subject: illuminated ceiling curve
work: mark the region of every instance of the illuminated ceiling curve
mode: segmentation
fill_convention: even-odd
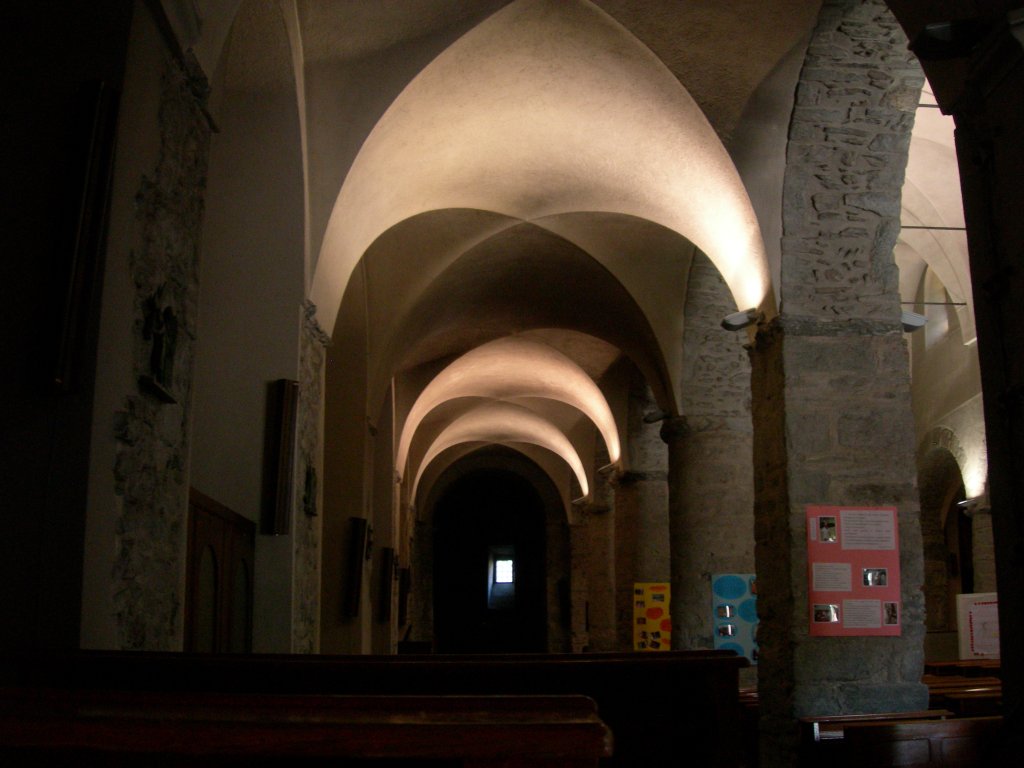
[[[410,410],[402,430],[396,457],[396,472],[403,475],[413,437],[425,417],[440,404],[457,398],[476,397],[505,401],[515,398],[535,397],[555,400],[577,408],[593,422],[604,439],[611,463],[618,461],[620,454],[620,440],[613,415],[600,389],[576,363],[548,345],[519,337],[505,337],[480,346],[459,358],[438,374],[422,392]],[[522,408],[502,412],[502,428],[515,418],[533,420],[532,412]]]
[[[663,63],[623,27],[591,3],[581,1],[521,0],[502,9],[459,39],[416,76],[387,110],[364,143],[343,184],[327,228],[311,291],[321,325],[330,332],[352,270],[375,238],[399,221],[439,208],[482,208],[527,221],[575,211],[615,212],[649,220],[683,235],[708,255],[721,272],[739,307],[760,306],[769,294],[768,270],[756,218],[735,168],[702,111]]]
[[[583,497],[589,496],[589,484],[581,459],[570,441],[560,429],[542,416],[517,404],[495,401],[476,407],[454,420],[442,430],[429,447],[418,467],[411,488],[411,498],[416,499],[419,482],[425,470],[442,452],[454,446],[472,442],[495,443],[513,446],[518,443],[532,444],[550,450],[566,462],[578,482]]]

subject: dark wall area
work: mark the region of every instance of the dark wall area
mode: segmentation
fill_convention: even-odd
[[[5,57],[3,98],[0,103],[3,221],[0,231],[0,346],[2,353],[0,451],[0,561],[1,649],[77,647],[82,581],[82,553],[106,199],[120,86],[133,4],[122,0],[102,3],[39,2],[7,5],[0,14]]]

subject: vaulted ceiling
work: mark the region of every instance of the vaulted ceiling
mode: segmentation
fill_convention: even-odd
[[[367,415],[372,416],[397,375],[426,370],[422,401],[397,417],[396,472],[419,479],[426,464],[456,442],[532,442],[560,455],[586,487],[577,464],[581,447],[570,438],[573,422],[591,421],[615,461],[618,450],[608,404],[569,396],[557,386],[500,391],[473,377],[481,350],[508,354],[503,364],[569,382],[585,375],[599,393],[603,375],[623,356],[643,374],[664,411],[676,411],[680,401],[685,306],[691,263],[700,252],[718,268],[736,308],[774,311],[773,268],[763,233],[773,231],[752,202],[733,156],[753,156],[745,125],[764,117],[766,86],[800,50],[816,21],[820,0],[519,0],[287,1],[205,2],[195,53],[217,77],[215,94],[292,90],[302,132],[305,195],[307,291],[322,327],[331,334],[344,301],[356,304],[365,324]],[[947,152],[927,116],[916,141],[904,220],[956,222],[947,204],[948,180],[935,178],[929,153]],[[954,247],[941,246],[946,236],[923,232],[903,237],[904,262],[932,265],[956,296],[965,290]],[[792,99],[792,78],[774,91],[775,98]]]

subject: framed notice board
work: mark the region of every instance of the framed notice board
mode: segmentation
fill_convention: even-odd
[[[899,546],[897,511],[896,507],[858,507],[809,505],[806,509],[808,563],[808,610],[809,632],[810,636],[897,636],[901,634],[902,610],[900,595]]]

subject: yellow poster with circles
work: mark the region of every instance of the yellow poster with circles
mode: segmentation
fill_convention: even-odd
[[[633,599],[633,645],[635,651],[666,651],[671,649],[671,619],[669,611],[670,595],[670,583],[649,582],[634,584]]]

